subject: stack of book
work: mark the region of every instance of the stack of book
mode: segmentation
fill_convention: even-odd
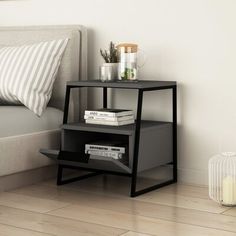
[[[92,155],[105,157],[112,158],[117,160],[121,160],[125,157],[126,149],[126,145],[125,145],[120,142],[115,142],[109,141],[111,142],[103,141],[99,141],[101,142],[97,142],[86,144],[85,145],[85,154],[88,154]]]
[[[109,125],[114,126],[119,126],[123,125],[132,124],[134,123],[134,114],[132,110],[112,109],[107,109],[103,108],[105,109],[91,110],[86,110],[85,113],[84,118],[86,123],[91,124]]]

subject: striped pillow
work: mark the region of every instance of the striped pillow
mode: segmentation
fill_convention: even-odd
[[[46,42],[41,42],[36,44],[10,47],[4,47],[0,49],[0,104],[23,104],[35,113],[36,115],[41,116],[47,105],[52,95],[53,84],[56,78],[56,77],[63,53],[67,45],[68,39],[62,39]]]

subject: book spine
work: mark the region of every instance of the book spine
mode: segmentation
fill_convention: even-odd
[[[125,153],[125,147],[120,147],[108,146],[96,145],[90,144],[86,144],[85,146],[85,150],[89,151],[90,150],[103,151],[116,152],[121,153]]]
[[[98,116],[101,117],[99,116],[104,117],[117,117],[116,113],[106,112],[92,111],[85,111],[85,115],[94,116]]]
[[[104,125],[119,126],[119,122],[113,121],[98,120],[92,120],[89,119],[85,120],[85,123],[90,124]]]
[[[118,118],[116,117],[111,117],[107,116],[105,117],[101,116],[89,115],[84,115],[84,119],[87,120],[93,120],[106,121],[110,121],[117,122],[118,120]]]
[[[106,157],[110,157],[114,159],[121,159],[122,157],[122,153],[107,152],[105,151],[93,151],[89,150],[85,153],[92,155],[94,155]]]
[[[113,121],[106,121],[92,120],[89,119],[85,120],[85,123],[90,124],[105,125],[116,126],[120,126],[125,125],[132,124],[134,123],[134,119],[126,120],[117,122]]]
[[[135,116],[131,115],[120,117],[105,117],[101,116],[89,115],[84,115],[84,119],[87,120],[89,120],[94,121],[92,120],[99,121],[104,121],[119,122],[128,120],[133,119],[135,118],[133,117]]]

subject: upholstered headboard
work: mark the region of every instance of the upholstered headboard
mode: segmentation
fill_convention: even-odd
[[[48,26],[4,27],[0,27],[0,47],[8,45],[17,45],[30,44],[43,41],[48,41],[56,39],[69,38],[69,42],[63,56],[56,81],[55,82],[52,97],[49,103],[49,105],[63,110],[64,105],[65,87],[67,81],[76,80],[87,80],[87,33],[86,29],[82,26],[78,25],[65,25],[63,26]],[[78,91],[73,91],[71,99],[70,115],[73,119],[78,117],[80,108],[81,113],[86,105],[87,101],[84,91],[80,93]]]

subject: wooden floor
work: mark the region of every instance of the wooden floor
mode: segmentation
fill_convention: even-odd
[[[125,177],[105,176],[102,175],[82,181],[58,187],[55,184],[55,180],[53,180],[7,192],[0,193],[0,235],[18,236],[57,235],[65,236],[96,235],[100,236],[105,235],[110,236],[114,235],[131,236],[159,235],[160,236],[229,236],[236,235],[236,208],[228,208],[220,206],[209,199],[207,189],[202,187],[197,187],[179,184],[169,186],[133,199],[128,197],[129,180]]]

